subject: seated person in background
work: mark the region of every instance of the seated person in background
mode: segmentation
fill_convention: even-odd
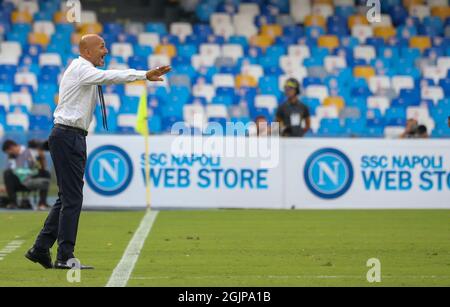
[[[413,119],[408,119],[406,125],[404,132],[402,133],[400,137],[403,138],[413,138],[415,135],[417,130],[418,124],[417,120]]]
[[[4,182],[9,200],[8,209],[14,209],[18,208],[17,199],[17,192],[22,191],[26,191],[39,190],[39,209],[42,210],[48,208],[47,202],[47,198],[50,181],[50,172],[46,170],[45,145],[35,141],[30,141],[27,148],[18,144],[12,140],[6,140],[3,145],[2,151],[8,155],[8,164],[4,174]],[[20,208],[25,209],[32,209],[29,202],[22,203]]]
[[[423,125],[419,125],[417,120],[413,119],[408,119],[405,129],[405,131],[401,134],[400,138],[429,138],[428,134],[427,127]]]
[[[280,131],[282,136],[291,137],[303,137],[310,129],[310,115],[308,107],[300,101],[298,97],[300,94],[300,84],[296,79],[291,78],[286,81],[284,89],[287,101],[281,105],[279,107],[276,113],[276,119],[280,125]]]
[[[424,125],[419,125],[417,128],[416,138],[427,138],[429,137],[427,129],[428,128]]]

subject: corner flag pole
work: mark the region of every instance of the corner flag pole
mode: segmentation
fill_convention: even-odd
[[[147,94],[146,86],[140,98],[137,116],[137,121],[135,130],[139,133],[144,136],[145,150],[145,157],[144,161],[145,165],[144,170],[145,168],[146,197],[146,202],[147,210],[151,210],[151,204],[150,181],[150,172],[149,153],[150,155],[149,146],[149,136],[148,117]]]
[[[150,173],[149,154],[150,154],[149,149],[149,129],[147,129],[147,133],[144,135],[145,143],[145,172],[146,192],[146,200],[147,210],[151,210],[151,203],[150,182]],[[148,115],[146,118],[146,124],[148,124]]]

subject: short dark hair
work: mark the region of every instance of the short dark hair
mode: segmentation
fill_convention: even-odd
[[[418,135],[419,134],[421,135],[427,133],[427,127],[424,125],[419,125],[417,128]]]
[[[8,151],[10,148],[19,145],[14,141],[9,139],[7,140],[3,143],[2,150],[4,152]]]

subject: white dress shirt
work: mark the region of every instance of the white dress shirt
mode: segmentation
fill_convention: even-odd
[[[146,71],[139,71],[134,69],[120,70],[102,70],[95,68],[92,63],[80,56],[72,61],[64,73],[59,88],[59,100],[58,105],[54,113],[54,123],[75,127],[87,131],[92,120],[98,96],[97,85],[101,85],[118,84],[132,82],[138,80],[146,80]]]

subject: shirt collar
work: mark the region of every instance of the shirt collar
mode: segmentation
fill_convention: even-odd
[[[90,65],[94,67],[94,66],[91,62],[84,58],[80,55],[78,58],[79,60]]]

